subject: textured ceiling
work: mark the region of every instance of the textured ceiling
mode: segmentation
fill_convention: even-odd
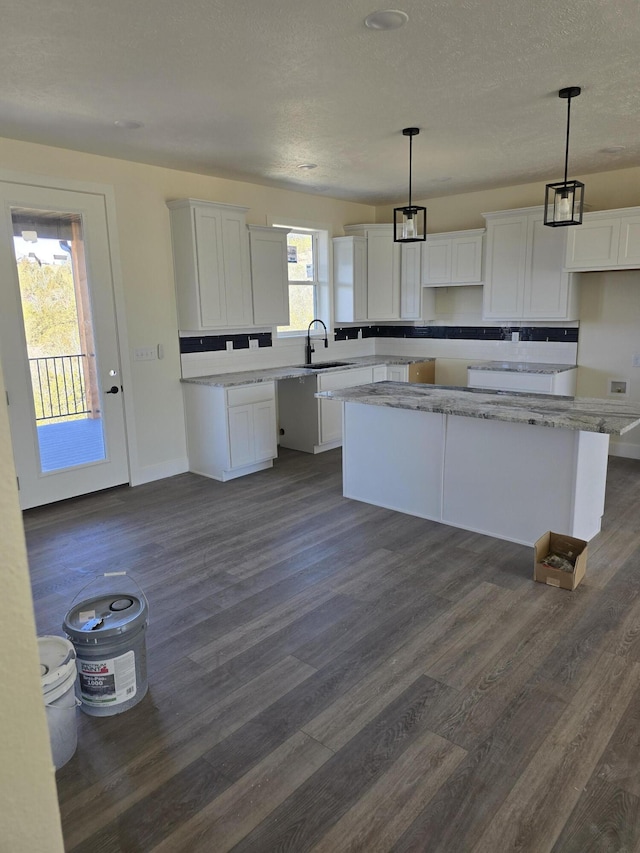
[[[583,94],[572,102],[570,176],[640,165],[640,3],[636,0],[393,0],[410,16],[406,27],[386,33],[365,28],[364,17],[383,6],[367,0],[123,0],[36,0],[28,3],[4,2],[0,38],[0,136],[373,204],[407,201],[408,143],[400,129],[413,124],[422,130],[414,142],[414,199],[562,177],[567,103],[556,96],[564,86],[581,85]],[[143,123],[139,130],[114,126],[117,120]],[[297,166],[314,162],[318,168],[306,172]],[[625,146],[621,152],[604,153],[610,146]]]

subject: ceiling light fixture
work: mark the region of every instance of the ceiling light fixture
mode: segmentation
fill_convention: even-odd
[[[544,224],[552,227],[578,225],[582,223],[583,217],[584,193],[584,184],[578,181],[567,181],[570,125],[570,113],[571,99],[580,95],[581,87],[568,87],[560,90],[557,96],[567,100],[567,122],[565,156],[564,181],[546,185],[545,196]]]
[[[397,29],[405,25],[409,19],[405,12],[398,10],[383,10],[372,13],[366,17],[364,22],[366,27],[371,29],[388,31],[389,30]]]
[[[316,168],[317,168],[317,164],[313,163],[300,163],[302,164],[298,164],[297,168],[303,170],[312,170]]]
[[[409,200],[408,205],[394,209],[394,242],[413,242],[426,240],[426,208],[412,204],[412,143],[413,137],[419,134],[419,128],[411,127],[402,130],[402,134],[409,137]]]
[[[143,124],[140,122],[132,120],[114,120],[114,125],[119,128],[122,129],[134,130],[143,127]]]

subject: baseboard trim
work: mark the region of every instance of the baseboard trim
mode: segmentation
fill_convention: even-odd
[[[136,486],[152,482],[169,477],[188,472],[189,468],[188,458],[186,456],[153,465],[142,467],[134,474],[132,471],[131,482],[131,486]]]
[[[640,445],[635,443],[627,442],[620,442],[611,440],[609,448],[609,455],[640,460]]]

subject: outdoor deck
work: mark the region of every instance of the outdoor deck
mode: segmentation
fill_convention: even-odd
[[[105,458],[102,422],[102,418],[83,418],[77,420],[61,421],[39,425],[37,428],[41,459],[42,471],[47,472],[99,461]]]

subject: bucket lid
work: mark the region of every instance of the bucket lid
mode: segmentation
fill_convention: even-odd
[[[137,630],[146,624],[148,609],[146,598],[129,592],[115,592],[108,594],[104,594],[75,604],[67,613],[63,622],[63,629],[75,642],[91,644]]]
[[[43,694],[47,695],[55,691],[73,677],[74,681],[76,674],[76,653],[72,643],[63,637],[48,635],[38,638],[41,680]]]

